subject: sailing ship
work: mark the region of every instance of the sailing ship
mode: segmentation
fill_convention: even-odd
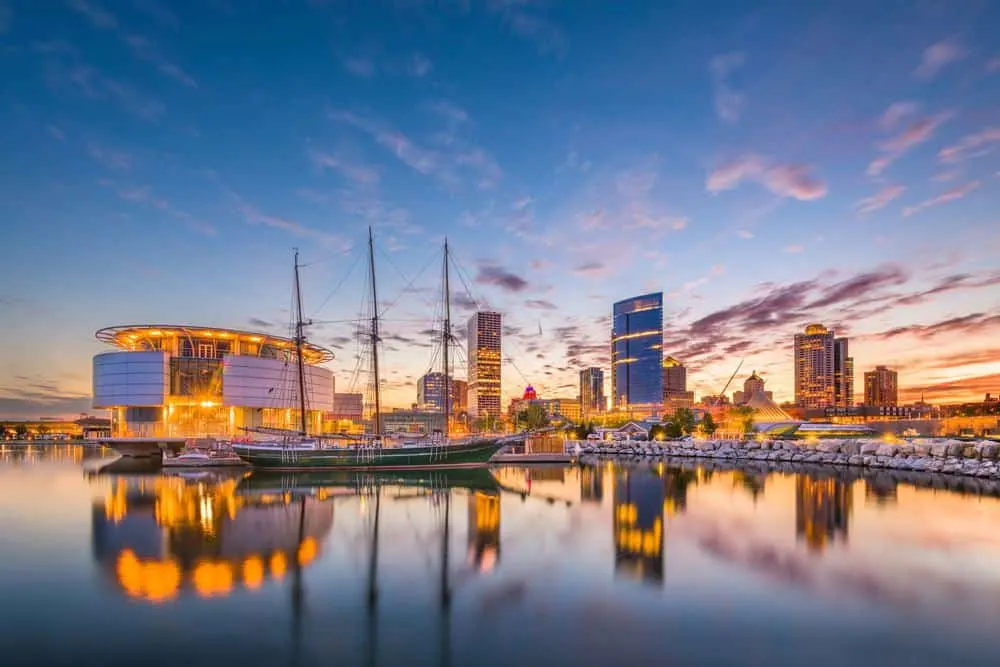
[[[369,469],[426,469],[485,466],[506,443],[501,438],[493,436],[479,436],[458,440],[449,439],[451,384],[449,350],[452,341],[450,315],[449,250],[447,240],[444,245],[444,320],[441,336],[443,347],[444,398],[443,403],[444,429],[440,438],[431,437],[413,442],[392,444],[384,436],[382,424],[378,347],[380,339],[380,324],[376,283],[373,233],[369,227],[368,244],[369,282],[372,311],[367,334],[371,348],[374,392],[372,435],[350,444],[329,443],[325,438],[307,433],[305,372],[302,351],[305,340],[305,322],[303,317],[298,255],[296,250],[294,278],[296,321],[294,335],[300,420],[300,428],[297,433],[270,440],[232,443],[233,450],[242,459],[254,467],[282,470]]]

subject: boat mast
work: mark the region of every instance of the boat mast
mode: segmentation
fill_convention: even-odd
[[[451,404],[451,381],[449,363],[449,351],[451,334],[450,307],[449,264],[449,252],[447,236],[444,243],[444,277],[443,281],[444,297],[444,322],[442,335],[443,345],[444,391],[443,409],[444,413],[444,441],[447,442],[449,435]]]
[[[380,385],[378,358],[378,349],[377,345],[379,340],[378,317],[378,306],[374,258],[374,249],[372,228],[369,226],[369,263],[371,282],[371,293],[373,312],[371,320],[371,336],[374,383],[374,435],[378,436],[382,433],[381,422]]]
[[[295,339],[299,393],[300,423],[300,434],[304,437],[307,433],[307,419],[303,355],[304,329],[305,324],[303,320],[301,295],[299,275],[298,249],[296,247],[294,257],[294,267],[296,310],[296,326]]]

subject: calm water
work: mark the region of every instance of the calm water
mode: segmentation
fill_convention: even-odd
[[[934,478],[709,469],[688,464],[496,470],[501,489],[474,475],[435,479],[432,489],[413,480],[246,475],[178,477],[140,471],[96,472],[108,455],[78,446],[0,450],[0,664],[134,665],[519,665],[703,664],[714,665],[993,665],[1000,664],[1000,502],[971,483],[964,493],[931,488]]]

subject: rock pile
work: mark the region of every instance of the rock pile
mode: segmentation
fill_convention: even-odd
[[[638,460],[684,457],[730,460],[784,462],[866,467],[865,468],[964,475],[1000,479],[1000,443],[985,440],[977,442],[943,439],[926,439],[913,442],[892,443],[871,439],[825,439],[813,442],[798,440],[691,440],[687,441],[579,443],[583,454]]]

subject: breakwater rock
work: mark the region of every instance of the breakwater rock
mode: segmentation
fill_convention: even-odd
[[[910,442],[891,443],[875,439],[825,439],[820,441],[786,440],[700,440],[645,442],[629,441],[617,443],[580,443],[581,454],[627,460],[656,460],[668,458],[699,458],[736,461],[758,461],[858,467],[877,469],[962,475],[1000,480],[1000,443],[986,440],[975,442],[944,439],[929,439]]]

